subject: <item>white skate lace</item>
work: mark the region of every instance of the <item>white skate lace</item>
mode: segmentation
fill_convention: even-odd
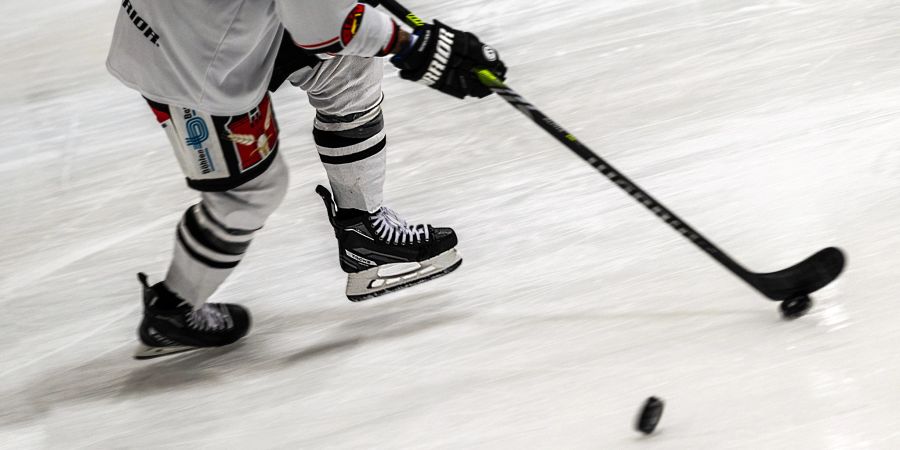
[[[188,316],[187,320],[190,327],[203,331],[219,331],[231,328],[233,325],[229,312],[223,306],[215,304],[204,304],[203,306],[194,309]]]
[[[426,241],[430,239],[428,226],[420,224],[410,225],[395,212],[387,207],[382,207],[371,219],[376,231],[381,239],[391,244],[405,244]]]

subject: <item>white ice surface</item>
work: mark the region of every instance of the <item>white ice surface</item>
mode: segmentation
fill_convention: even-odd
[[[353,305],[343,297],[344,276],[336,264],[335,243],[313,186],[326,180],[311,141],[312,112],[301,92],[284,88],[275,97],[293,189],[216,299],[246,304],[255,316],[254,330],[242,345],[142,363],[131,359],[140,312],[137,270],[161,277],[169,256],[175,222],[195,196],[186,188],[167,142],[142,99],[106,74],[103,64],[118,3],[105,1],[4,0],[0,6],[0,387],[0,448],[256,448],[837,449],[900,448],[900,306],[896,296],[900,247],[900,6],[896,0],[635,0],[467,1],[405,0],[422,17],[440,17],[495,44],[510,67],[510,84],[750,268],[762,271],[789,266],[824,246],[839,245],[849,254],[849,268],[839,280],[817,294],[814,311],[795,323],[779,320],[776,303],[766,302],[498,98],[460,102],[387,75],[385,111],[391,143],[386,198],[406,217],[457,228],[465,263],[454,275],[391,296]],[[631,427],[638,406],[650,394],[668,401],[657,435],[642,438]]]

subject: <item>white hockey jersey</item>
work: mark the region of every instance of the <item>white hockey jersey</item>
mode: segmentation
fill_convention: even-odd
[[[284,28],[288,29],[297,45],[312,52],[367,56],[383,54],[393,45],[397,29],[390,17],[370,6],[351,0],[124,0],[116,23],[107,63],[108,70],[122,82],[151,100],[195,109],[215,115],[227,116],[241,114],[254,108],[264,97]]]

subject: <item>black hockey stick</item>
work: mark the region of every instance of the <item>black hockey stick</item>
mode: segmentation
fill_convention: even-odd
[[[827,285],[839,276],[845,264],[845,257],[840,249],[833,247],[823,249],[797,264],[779,271],[767,273],[755,273],[744,268],[662,204],[583,144],[575,137],[518,94],[505,83],[488,70],[478,70],[477,75],[480,81],[610,180],[665,222],[733,273],[771,300],[780,301],[783,315],[788,318],[796,318],[806,313],[811,306],[809,294]],[[416,28],[423,26],[425,22],[394,0],[382,0],[381,4],[411,27]]]

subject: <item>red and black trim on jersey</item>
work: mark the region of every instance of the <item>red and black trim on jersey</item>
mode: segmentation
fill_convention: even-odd
[[[302,44],[295,41],[295,44],[300,48],[309,52],[316,53],[337,53],[345,47],[341,44],[339,35],[335,37],[318,43],[310,44]]]

